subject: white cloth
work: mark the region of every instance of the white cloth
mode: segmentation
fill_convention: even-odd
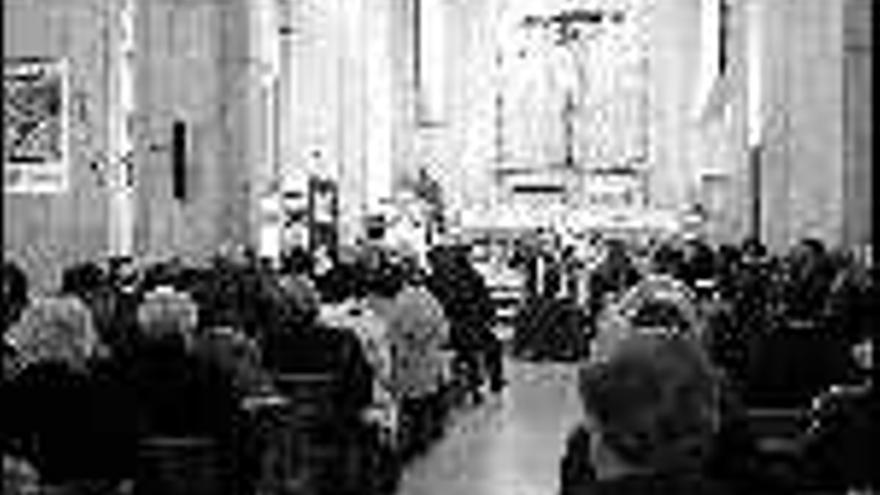
[[[436,391],[440,385],[446,372],[446,362],[443,349],[449,338],[449,326],[439,302],[423,287],[406,286],[390,304],[377,304],[376,307],[388,326],[388,337],[390,344],[392,365],[391,380],[394,397],[423,397]]]
[[[366,419],[377,424],[391,432],[396,432],[398,427],[398,405],[393,397],[391,380],[392,372],[391,347],[388,337],[388,327],[385,321],[371,308],[362,301],[350,299],[339,304],[322,304],[319,319],[326,324],[350,329],[354,332],[361,344],[366,358],[374,372],[373,391],[373,403],[366,414]]]

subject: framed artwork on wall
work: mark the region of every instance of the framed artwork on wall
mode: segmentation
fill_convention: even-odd
[[[4,192],[27,194],[53,194],[65,192],[69,186],[70,151],[69,146],[70,125],[68,108],[69,104],[69,69],[67,60],[44,58],[5,58],[3,76],[4,102],[3,106],[4,128],[3,156]]]

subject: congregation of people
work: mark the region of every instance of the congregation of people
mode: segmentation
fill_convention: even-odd
[[[488,285],[470,260],[467,246],[434,247],[423,260],[408,251],[368,245],[339,249],[331,267],[318,268],[307,250],[291,250],[276,268],[248,252],[222,254],[200,265],[177,260],[140,266],[130,260],[80,264],[65,271],[58,293],[33,295],[25,272],[12,261],[3,264],[3,423],[4,485],[11,493],[94,494],[393,494],[405,467],[443,437],[453,412],[505,389],[504,346],[492,328],[497,318]],[[528,289],[516,318],[512,352],[523,359],[559,358],[578,362],[582,420],[570,433],[559,467],[560,495],[845,493],[877,486],[870,439],[876,432],[877,406],[871,399],[877,292],[876,270],[815,240],[803,240],[786,253],[772,254],[756,240],[715,247],[701,241],[659,242],[645,249],[608,239],[601,259],[570,284],[551,266],[540,290]],[[529,272],[530,258],[513,256],[510,263]]]
[[[274,267],[245,250],[221,254],[201,265],[176,260],[139,266],[131,260],[79,264],[64,271],[59,292],[35,296],[24,271],[11,260],[3,263],[4,317],[3,430],[4,484],[9,493],[189,495],[296,493],[344,495],[392,494],[405,466],[441,437],[453,411],[483,400],[484,395],[503,388],[500,344],[492,338],[489,294],[462,250],[451,247],[433,249],[429,264],[420,263],[411,253],[380,247],[340,249],[334,265],[318,270],[308,250],[293,249]]]
[[[619,242],[610,242],[604,260],[592,271],[586,317],[587,350],[579,381],[584,420],[570,434],[560,469],[561,494],[732,494],[869,493],[878,486],[873,456],[878,419],[872,379],[877,297],[876,271],[847,254],[831,252],[820,242],[811,238],[798,243],[787,253],[773,255],[753,238],[740,245],[714,248],[698,240],[654,245],[647,260],[636,261],[635,250]]]

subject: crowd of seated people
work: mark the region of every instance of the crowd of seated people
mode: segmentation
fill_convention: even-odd
[[[424,268],[410,254],[367,249],[340,254],[334,267],[316,277],[307,251],[292,251],[275,270],[246,253],[223,254],[201,264],[172,260],[140,266],[124,259],[107,264],[83,263],[65,270],[58,293],[37,295],[29,289],[27,276],[14,262],[3,263],[3,422],[4,487],[11,493],[27,493],[27,485],[56,494],[295,493],[299,490],[338,495],[392,493],[403,466],[438,439],[462,389],[475,396],[484,380],[497,390],[503,387],[500,345],[490,330],[491,308],[485,287],[461,251],[433,252]],[[877,295],[876,272],[810,239],[777,256],[752,239],[741,246],[711,247],[694,241],[683,246],[660,245],[642,272],[621,243],[592,276],[589,364],[580,378],[585,420],[571,435],[562,464],[562,493],[842,493],[847,489],[877,486],[870,441],[878,423],[871,376]],[[772,430],[784,422],[784,435]]]
[[[560,469],[562,494],[736,493],[858,493],[879,486],[871,462],[879,417],[871,378],[877,295],[876,276],[847,253],[829,253],[819,241],[805,240],[783,255],[771,256],[761,244],[751,239],[742,246],[712,247],[694,240],[683,246],[657,245],[647,270],[597,305],[598,315],[592,333],[590,353],[579,380],[584,419],[570,434]],[[617,267],[633,264],[619,251],[612,257]]]
[[[139,265],[129,260],[79,264],[64,271],[58,292],[38,295],[29,289],[27,275],[11,260],[3,264],[3,433],[4,487],[11,493],[29,493],[86,494],[244,495],[253,493],[392,494],[403,467],[441,436],[457,395],[452,389],[469,383],[457,374],[447,308],[434,293],[424,271],[410,255],[384,250],[355,250],[339,257],[335,266],[316,277],[308,251],[293,250],[274,269],[246,252],[225,253],[199,263],[174,260]]]

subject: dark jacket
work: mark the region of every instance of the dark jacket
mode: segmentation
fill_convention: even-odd
[[[335,383],[334,402],[338,407],[341,417],[351,418],[372,403],[373,372],[356,335],[350,330],[330,327],[313,323],[310,328],[290,330],[285,332],[266,335],[262,347],[262,351],[265,367],[273,373],[330,373],[334,378]]]
[[[464,266],[445,266],[435,270],[428,279],[427,287],[440,303],[450,324],[450,340],[453,348],[465,351],[483,349],[494,344],[494,335],[491,331],[495,310],[490,292],[483,277],[474,269]]]
[[[130,361],[122,366],[125,383],[136,396],[138,428],[140,436],[208,436],[220,441],[228,440],[237,425],[238,400],[231,376],[207,360],[188,354],[181,343],[171,341],[142,343]]]
[[[7,385],[3,404],[6,439],[5,447],[34,464],[45,482],[60,483],[79,480],[121,479],[132,473],[136,435],[133,419],[134,413],[132,398],[114,377],[99,367],[89,370],[77,370],[63,363],[46,363],[32,364]]]
[[[878,486],[880,479],[875,463],[877,450],[874,442],[878,434],[878,421],[880,417],[880,408],[871,387],[854,387],[821,395],[813,414],[814,426],[806,437],[804,452],[807,477],[812,488],[836,489],[843,490],[851,486]]]

